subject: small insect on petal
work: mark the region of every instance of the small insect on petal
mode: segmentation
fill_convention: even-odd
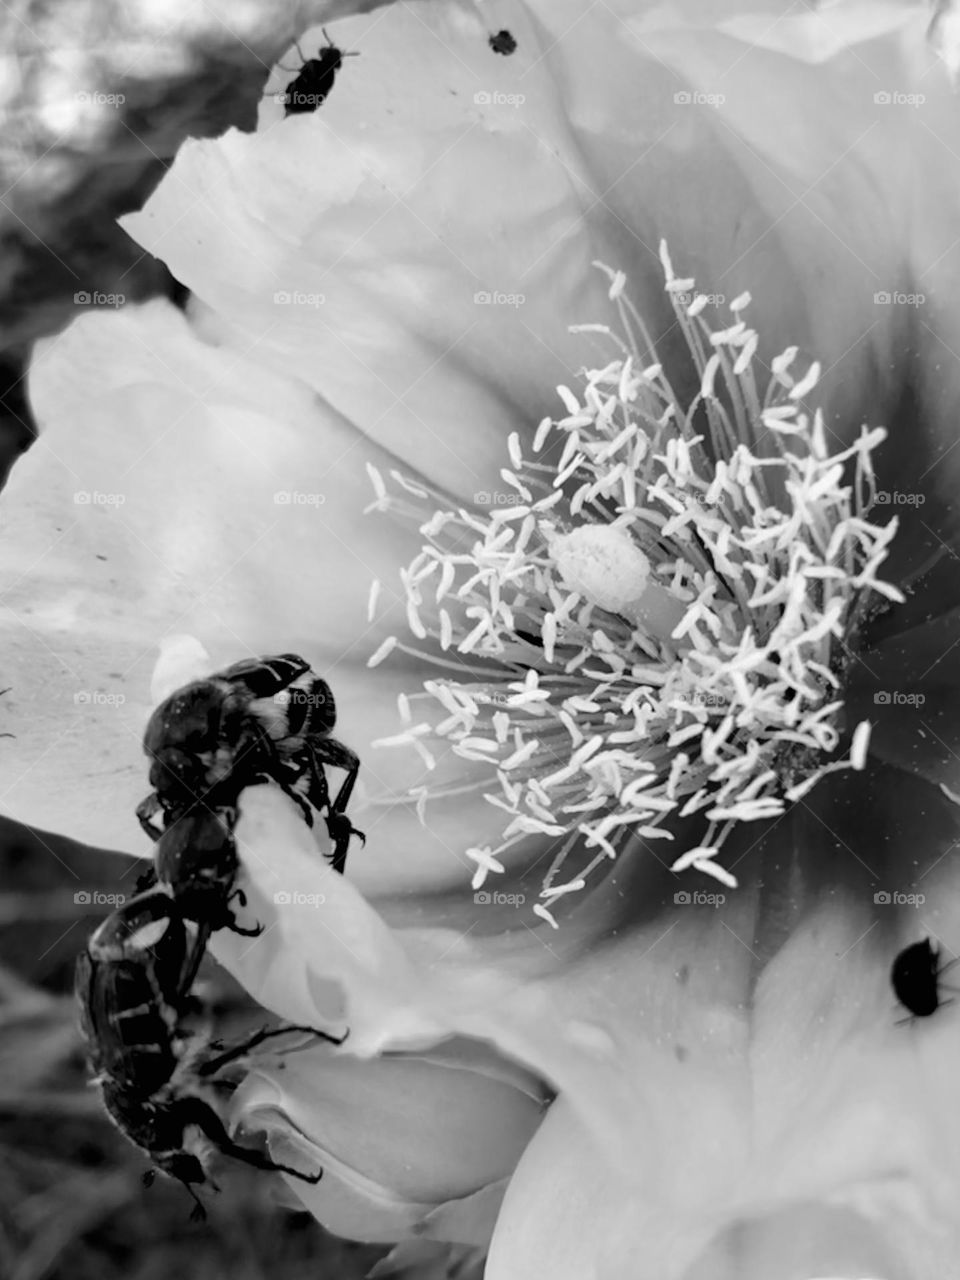
[[[916,1017],[929,1017],[941,1006],[939,979],[947,966],[940,966],[940,949],[927,938],[905,948],[896,957],[891,968],[891,982],[898,1000]]]
[[[517,41],[508,30],[504,29],[488,36],[488,43],[493,52],[506,56],[513,54],[517,48]]]
[[[345,56],[358,56],[356,51],[344,52],[331,42],[324,28],[323,33],[328,43],[319,50],[318,58],[306,59],[297,44],[297,50],[304,61],[295,79],[288,83],[284,92],[278,96],[284,107],[285,118],[295,114],[305,114],[314,112],[321,106],[331,91]]]

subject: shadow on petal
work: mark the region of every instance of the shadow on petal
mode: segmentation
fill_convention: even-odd
[[[488,1242],[507,1180],[542,1119],[548,1096],[536,1078],[498,1057],[488,1046],[457,1039],[426,1053],[388,1054],[366,1062],[319,1046],[286,1054],[275,1069],[260,1068],[248,1075],[235,1096],[232,1109],[234,1124],[267,1130],[275,1158],[307,1170],[322,1167],[325,1175],[315,1187],[291,1179],[289,1184],[310,1211],[331,1230],[352,1238],[384,1242],[416,1234],[480,1247]]]
[[[799,1203],[757,1219],[734,1223],[712,1242],[705,1254],[686,1272],[682,1280],[794,1280],[798,1277],[829,1276],[833,1280],[859,1280],[867,1276],[891,1280],[910,1280],[915,1275],[885,1237],[884,1231],[851,1210],[815,1203]]]

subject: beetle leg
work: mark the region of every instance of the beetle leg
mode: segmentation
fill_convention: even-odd
[[[161,828],[157,827],[151,820],[156,814],[163,811],[163,806],[157,793],[152,791],[137,807],[136,814],[142,828],[152,841],[157,841],[163,833]]]
[[[240,889],[234,889],[227,898],[224,910],[224,923],[215,927],[223,927],[241,936],[258,937],[264,932],[264,926],[259,923],[252,928],[244,928],[237,923],[236,916],[229,907],[229,903],[235,898],[239,901],[241,906],[246,906],[246,894]]]
[[[205,953],[211,930],[210,926],[205,922],[197,922],[197,931],[190,953],[181,978],[180,987],[181,995],[188,997]]]
[[[197,1222],[205,1221],[207,1216],[206,1210],[200,1198],[189,1183],[181,1179],[181,1184],[194,1201],[194,1206],[190,1214],[190,1221]],[[141,1177],[142,1186],[149,1188],[154,1184],[158,1170],[152,1166]]]
[[[158,884],[155,867],[151,864],[136,880],[134,886],[134,896],[137,897],[156,888]]]
[[[236,923],[236,919],[231,912],[230,917],[223,927],[241,936],[248,937],[259,937],[264,931],[264,925],[258,924],[252,928],[245,928]]]
[[[333,739],[313,740],[308,744],[316,771],[323,775],[323,763],[344,769],[347,775],[332,803],[328,803],[328,811],[326,822],[328,832],[335,845],[330,861],[334,870],[343,875],[351,836],[357,835],[365,845],[365,834],[353,826],[345,811],[350,800],[359,771],[360,763],[358,756],[347,747]],[[325,791],[328,786],[324,780]]]
[[[260,1170],[283,1172],[312,1184],[319,1182],[322,1176],[322,1169],[315,1175],[305,1174],[289,1166],[277,1163],[259,1151],[241,1146],[232,1140],[219,1116],[208,1104],[198,1098],[188,1098],[177,1102],[178,1122],[182,1117],[184,1125],[195,1124],[222,1153]]]
[[[335,1045],[340,1045],[346,1040],[347,1035],[338,1038],[308,1026],[291,1025],[285,1027],[270,1029],[262,1029],[243,1042],[230,1048],[196,1068],[197,1074],[203,1076],[212,1075],[230,1062],[245,1056],[258,1045],[272,1037],[298,1032],[312,1035]]]

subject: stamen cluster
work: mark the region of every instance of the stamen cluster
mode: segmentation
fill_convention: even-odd
[[[895,517],[881,527],[867,519],[875,494],[871,454],[886,432],[863,428],[854,444],[830,454],[822,412],[805,407],[821,372],[816,364],[795,378],[796,347],[773,360],[762,396],[756,378],[758,335],[739,318],[751,299],[745,293],[730,303],[730,327],[713,332],[702,315],[709,300],[675,275],[663,244],[666,290],[700,379],[692,403],[680,403],[640,316],[624,295],[625,277],[606,268],[623,333],[598,325],[577,326],[615,342],[618,356],[604,367],[586,370],[581,395],[559,387],[567,416],[541,422],[526,453],[517,432],[508,439],[509,465],[500,473],[514,500],[489,510],[451,509],[439,494],[394,472],[397,495],[371,467],[376,509],[414,518],[425,540],[422,551],[402,574],[410,629],[424,649],[390,638],[369,661],[374,666],[395,649],[418,654],[435,669],[419,693],[400,698],[404,730],[381,744],[414,746],[431,768],[439,740],[464,759],[490,765],[487,800],[505,813],[502,838],[495,847],[471,848],[477,889],[516,844],[535,834],[557,846],[535,910],[551,921],[550,900],[583,887],[595,866],[619,854],[628,840],[674,840],[670,819],[704,815],[705,837],[673,862],[674,871],[693,866],[734,887],[736,880],[716,859],[734,823],[776,817],[832,770],[864,767],[870,723],[857,725],[841,758],[843,672],[868,609],[903,596],[876,576],[897,528]],[[412,703],[433,702],[441,719],[415,720]],[[431,790],[415,792],[422,819]],[[423,503],[438,506],[424,523]]]

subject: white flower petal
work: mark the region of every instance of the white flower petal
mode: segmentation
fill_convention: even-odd
[[[3,497],[0,575],[8,696],[4,729],[17,735],[0,802],[16,818],[41,827],[57,826],[90,843],[129,849],[143,843],[132,811],[147,789],[141,738],[152,707],[151,678],[161,639],[186,632],[208,651],[214,669],[256,654],[303,650],[336,689],[338,664],[363,661],[385,636],[403,624],[405,605],[396,575],[398,556],[412,556],[420,545],[415,530],[387,517],[361,515],[373,495],[364,463],[391,461],[309,392],[229,350],[200,343],[180,313],[160,302],[110,315],[90,315],[40,349],[30,383],[43,434],[14,470]],[[397,584],[383,591],[374,622],[364,622],[371,579]]]
[[[254,345],[257,358],[298,377],[385,447],[405,450],[426,474],[464,501],[478,490],[498,489],[504,439],[513,430],[534,429],[560,380],[583,359],[583,342],[566,331],[574,318],[612,318],[603,282],[590,263],[598,256],[617,257],[622,230],[602,217],[585,217],[597,201],[583,156],[571,138],[540,34],[521,4],[510,3],[501,12],[520,45],[509,59],[490,51],[483,16],[456,5],[398,6],[337,25],[340,46],[357,50],[321,111],[284,120],[268,98],[258,135],[229,134],[215,142],[187,143],[142,213],[124,218],[124,227],[221,315],[234,340]]]

